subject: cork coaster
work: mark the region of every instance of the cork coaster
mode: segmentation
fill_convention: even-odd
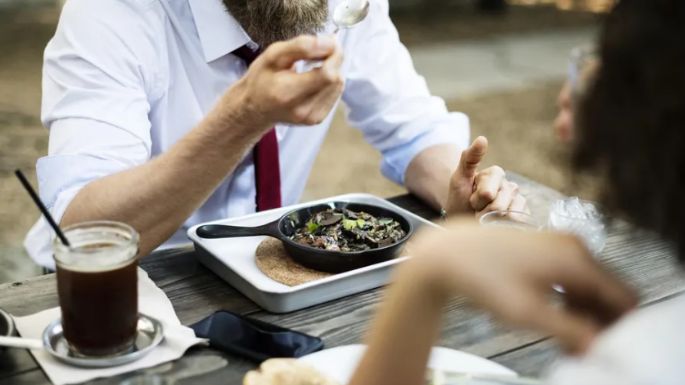
[[[290,286],[295,286],[309,282],[325,278],[332,274],[311,269],[303,266],[294,261],[287,253],[281,241],[273,238],[267,238],[260,243],[256,251],[256,265],[262,272],[270,278],[280,283]]]

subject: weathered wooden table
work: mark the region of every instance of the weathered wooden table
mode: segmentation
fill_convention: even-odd
[[[144,259],[141,265],[170,298],[183,324],[191,324],[220,309],[232,310],[252,317],[322,337],[327,347],[331,347],[361,342],[377,305],[382,300],[382,290],[373,290],[285,315],[275,315],[262,310],[195,260],[192,247],[155,253]],[[547,337],[528,332],[512,331],[494,324],[486,314],[468,308],[463,300],[455,299],[448,308],[440,345],[473,353],[503,364],[524,375],[538,376],[558,354],[552,341]],[[626,224],[618,222],[611,226],[607,245],[601,258],[604,263],[641,292],[643,307],[671,299],[685,290],[685,282],[673,267],[673,250],[651,234],[636,231]],[[97,384],[132,383],[146,373],[181,379],[176,383],[223,384],[241,384],[242,375],[255,365],[246,360],[206,348],[194,348],[179,361],[145,371],[92,382]],[[15,315],[21,316],[57,306],[55,275],[47,275],[26,281],[0,285],[0,306]],[[0,384],[41,384],[49,382],[28,351],[15,349],[0,353]],[[516,175],[509,176],[520,184],[534,211],[545,210],[551,201],[561,197],[560,193]],[[410,195],[390,199],[395,203],[429,219],[435,218],[434,212]]]

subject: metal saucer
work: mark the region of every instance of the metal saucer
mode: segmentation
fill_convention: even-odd
[[[43,334],[43,343],[46,351],[54,357],[63,362],[70,365],[93,368],[100,368],[117,366],[129,363],[138,360],[147,354],[160,344],[164,337],[162,324],[156,319],[140,314],[137,327],[137,335],[133,347],[127,351],[118,354],[107,356],[90,357],[77,354],[70,348],[64,336],[61,321],[61,319],[53,321],[45,330]]]

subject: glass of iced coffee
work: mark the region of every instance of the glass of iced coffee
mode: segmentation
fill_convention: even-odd
[[[138,319],[137,270],[138,234],[132,227],[122,223],[106,221],[81,223],[65,228],[64,232],[70,244],[69,248],[56,239],[53,244],[54,256],[56,263],[59,301],[62,315],[62,326],[65,337],[74,355],[100,357],[120,354],[131,349],[135,341]]]

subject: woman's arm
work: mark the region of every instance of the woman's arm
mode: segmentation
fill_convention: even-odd
[[[631,291],[602,269],[575,238],[564,235],[503,230],[484,229],[465,221],[457,221],[447,226],[447,231],[437,231],[420,235],[413,244],[414,257],[400,268],[373,325],[368,339],[369,347],[350,385],[424,385],[425,370],[430,350],[438,335],[443,306],[454,296],[462,295],[510,326],[531,329],[557,337],[569,352],[583,352],[596,334],[634,306],[635,300]],[[553,284],[561,284],[566,290],[564,301],[567,306],[560,307],[549,301]]]
[[[351,385],[424,385],[426,366],[431,348],[439,333],[443,308],[449,297],[436,283],[432,265],[407,262],[407,268],[402,268],[395,278],[395,283],[389,291],[373,324],[368,340],[368,349],[350,384]]]

